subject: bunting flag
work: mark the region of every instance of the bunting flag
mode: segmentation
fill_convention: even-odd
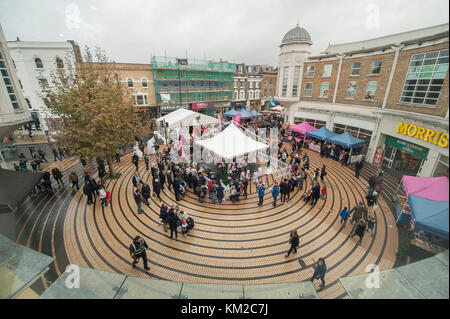
[[[240,121],[241,117],[241,114],[236,114],[234,118],[234,123],[238,128],[239,126]]]
[[[183,129],[182,122],[180,122],[180,132],[179,136],[180,152],[180,157],[184,156],[183,155],[183,136],[182,131]]]

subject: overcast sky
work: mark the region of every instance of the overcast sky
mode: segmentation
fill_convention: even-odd
[[[18,35],[21,41],[58,41],[75,40],[82,48],[86,45],[93,47],[98,46],[104,49],[109,57],[117,62],[149,63],[152,55],[174,57],[184,57],[202,59],[223,59],[233,63],[263,64],[276,65],[278,61],[279,45],[286,32],[295,27],[298,18],[299,25],[308,31],[313,41],[312,53],[318,54],[326,49],[329,43],[335,44],[356,41],[447,23],[449,19],[449,0],[317,0],[313,1],[297,0],[178,0],[38,0],[0,0],[0,19],[7,41],[15,40]]]

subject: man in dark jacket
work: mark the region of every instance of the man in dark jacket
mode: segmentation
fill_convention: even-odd
[[[141,194],[138,189],[134,189],[136,190],[133,190],[133,195],[136,203],[138,207],[138,214],[139,214],[143,213],[142,206],[142,199]]]
[[[281,203],[284,203],[286,200],[286,195],[287,196],[291,195],[290,194],[289,186],[287,182],[287,179],[284,179],[280,184],[280,189],[281,199],[280,197]],[[290,200],[288,199],[287,199],[288,202]]]
[[[377,177],[375,176],[371,176],[368,181],[369,186],[368,195],[372,195],[375,190],[376,183],[377,181]]]
[[[355,235],[359,236],[360,238],[358,244],[359,245],[361,244],[366,228],[366,220],[362,218],[359,221],[354,233],[350,236],[352,237]]]
[[[180,201],[181,200],[180,197],[180,189],[179,180],[177,179],[175,179],[173,183],[173,187],[176,199],[176,201]]]
[[[139,158],[135,152],[132,157],[132,162],[136,167],[136,171],[138,170]]]
[[[52,174],[55,179],[58,183],[59,184],[61,184],[61,186],[64,186],[64,184],[62,180],[62,174],[60,170],[56,167],[52,169]]]
[[[168,169],[166,172],[166,178],[169,191],[172,189],[173,181],[171,171]]]
[[[150,198],[151,194],[150,186],[146,183],[143,183],[142,190],[141,188],[142,197],[144,201],[145,205],[146,204],[149,208],[150,206],[148,199]]]
[[[321,289],[323,289],[325,285],[325,281],[324,279],[326,271],[327,270],[325,262],[323,258],[319,258],[318,262],[317,262],[315,270],[312,279],[311,277],[311,282],[313,282],[315,278],[316,279],[320,279],[322,282]]]
[[[317,183],[312,187],[312,193],[311,198],[312,196],[311,202],[311,206],[315,206],[315,205],[320,197],[320,185],[321,184]]]
[[[351,223],[354,225],[351,233],[353,234],[356,228],[358,223],[361,218],[367,218],[368,213],[365,207],[364,206],[364,202],[362,201],[360,201],[359,205],[355,205],[349,213],[352,214],[353,212]]]
[[[159,200],[162,201],[161,196],[160,198],[161,188],[161,184],[158,179],[155,179],[153,182],[153,191],[156,195]]]
[[[178,219],[177,215],[175,213],[173,208],[172,207],[169,211],[169,215],[168,220],[169,226],[171,233],[170,238],[173,239],[173,235],[175,232],[175,240],[177,240],[177,235]]]
[[[140,177],[138,172],[136,171],[132,179],[133,186],[136,187],[140,184],[142,184],[143,183]]]
[[[146,271],[150,270],[147,263],[147,258],[145,249],[149,248],[144,239],[139,236],[136,236],[133,241],[129,248],[131,257],[133,258],[133,268],[135,268],[139,260],[139,258],[143,258],[144,268]]]
[[[89,205],[93,203],[93,190],[90,183],[87,180],[83,189],[83,193],[88,197],[88,201],[87,204]]]
[[[169,223],[169,214],[167,205],[164,203],[161,205],[159,219],[160,217],[160,223],[162,223],[164,228],[164,231],[167,232]]]
[[[159,181],[161,185],[161,190],[164,190],[164,185],[166,181],[165,175],[163,170],[160,170],[159,173]]]

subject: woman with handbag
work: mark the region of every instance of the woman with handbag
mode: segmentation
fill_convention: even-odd
[[[291,246],[285,257],[289,257],[289,256],[291,252],[296,253],[297,253],[297,248],[299,245],[299,236],[296,230],[290,232],[290,239],[289,241]]]

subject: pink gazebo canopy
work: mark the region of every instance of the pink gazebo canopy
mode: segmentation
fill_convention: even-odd
[[[306,134],[308,132],[317,130],[317,128],[313,126],[306,122],[302,122],[294,126],[291,126],[288,128],[302,134]]]
[[[449,180],[446,176],[436,177],[425,177],[407,176],[403,176],[402,181],[404,189],[407,195],[413,194],[422,198],[435,201],[449,201]]]

